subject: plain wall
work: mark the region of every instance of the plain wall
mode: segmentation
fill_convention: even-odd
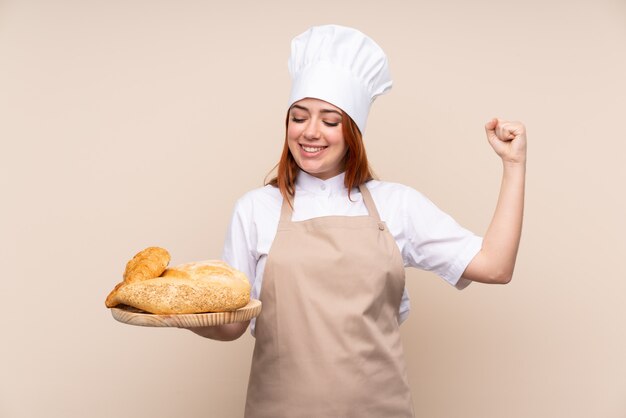
[[[623,266],[625,226],[626,3],[619,0],[580,1],[271,1],[5,0],[0,2],[0,249],[1,265],[0,418],[50,417],[242,417],[253,342],[249,334],[229,344],[206,340],[184,330],[135,327],[116,322],[104,305],[105,296],[120,279],[127,260],[144,247],[158,244],[172,252],[172,264],[218,257],[234,203],[244,192],[259,186],[280,155],[289,82],[286,64],[290,39],[314,24],[335,23],[356,27],[373,37],[389,55],[395,88],[373,105],[365,138],[369,157],[379,178],[416,187],[467,228],[483,235],[496,204],[502,165],[486,141],[483,126],[493,116],[524,121],[528,131],[528,181],[524,230],[514,280],[506,287],[475,284],[460,292],[430,273],[409,269],[407,279],[413,309],[402,331],[417,417],[441,418],[554,418],[626,418],[626,274]]]

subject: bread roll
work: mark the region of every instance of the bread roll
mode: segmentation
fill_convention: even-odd
[[[132,276],[130,281],[126,279],[111,292],[106,302],[107,307],[113,307],[122,304],[131,306],[150,313],[159,314],[188,314],[192,313],[232,311],[244,306],[250,301],[250,285],[245,275],[222,261],[216,260],[203,261],[186,263],[160,272],[158,277],[145,278],[145,274],[138,276]],[[144,257],[144,263],[162,263],[162,259]],[[139,268],[140,271],[158,271],[153,265],[151,268]]]

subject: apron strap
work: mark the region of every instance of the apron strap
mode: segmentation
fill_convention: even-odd
[[[283,197],[282,208],[281,206],[280,224],[287,224],[291,223],[292,215],[292,208],[289,204],[289,200],[284,198]]]
[[[359,189],[362,195],[366,207],[370,216],[374,217],[380,223],[380,216],[377,209],[370,192],[366,185],[364,184],[359,185]]]

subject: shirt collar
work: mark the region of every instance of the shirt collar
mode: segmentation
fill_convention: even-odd
[[[326,180],[322,180],[301,170],[298,173],[296,180],[296,192],[300,190],[318,195],[323,195],[327,196],[334,195],[347,195],[347,191],[344,184],[345,172],[343,172],[338,175]]]

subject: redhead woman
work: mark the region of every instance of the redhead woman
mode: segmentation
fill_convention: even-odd
[[[245,416],[249,418],[310,417],[414,417],[399,328],[409,312],[409,300],[405,288],[405,267],[414,267],[432,271],[459,290],[474,282],[503,284],[511,281],[521,232],[524,195],[526,150],[525,128],[521,123],[494,119],[485,124],[488,141],[504,164],[499,200],[491,223],[483,239],[462,227],[419,192],[405,185],[375,180],[369,168],[362,136],[373,99],[390,90],[392,84],[385,54],[375,42],[357,30],[335,25],[313,27],[293,39],[289,66],[293,82],[287,114],[285,143],[276,176],[264,187],[249,192],[237,201],[223,252],[224,260],[247,274],[252,283],[252,297],[263,301],[261,316],[250,322],[192,329],[198,335],[219,340],[236,340],[249,326],[256,339],[248,388]]]

